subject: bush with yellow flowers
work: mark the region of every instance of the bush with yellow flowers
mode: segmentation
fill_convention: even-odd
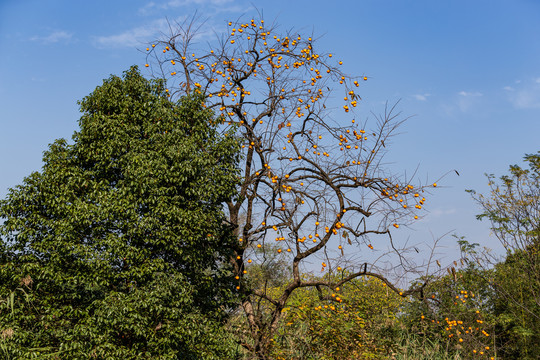
[[[397,314],[403,299],[388,288],[382,281],[361,276],[339,287],[303,288],[296,292],[288,301],[273,341],[272,353],[274,358],[297,359],[332,359],[385,358],[390,349],[393,329],[397,322]],[[324,276],[326,281],[338,282],[339,276]]]

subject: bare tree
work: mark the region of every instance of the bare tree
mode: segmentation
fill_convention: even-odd
[[[242,176],[237,198],[227,204],[229,222],[234,225],[239,240],[232,260],[238,281],[237,290],[243,294],[243,308],[248,328],[245,338],[240,340],[242,345],[260,359],[267,359],[281,313],[290,295],[298,288],[315,287],[321,291],[321,298],[326,299],[323,289],[334,289],[359,276],[379,277],[392,290],[404,296],[420,291],[423,286],[402,290],[394,285],[380,268],[365,260],[373,248],[393,248],[398,256],[397,266],[410,271],[404,251],[393,244],[392,232],[413,222],[426,200],[423,187],[389,171],[382,161],[390,139],[402,121],[394,106],[387,107],[371,126],[355,118],[355,111],[361,99],[356,90],[367,76],[351,77],[341,70],[342,63],[333,54],[321,52],[314,37],[305,37],[293,31],[279,33],[275,25],[268,26],[264,21],[229,22],[229,31],[204,47],[199,32],[203,29],[195,18],[170,26],[170,33],[147,48],[149,66],[167,79],[171,98],[195,92],[204,95],[205,105],[213,109],[224,128],[234,127],[242,149]],[[250,265],[264,263],[269,251],[274,251],[290,264],[291,278],[280,294],[270,293],[267,287],[250,287],[247,280]],[[314,280],[302,275],[319,264],[324,272],[343,275],[339,281]],[[328,297],[328,301],[344,301],[338,297]]]

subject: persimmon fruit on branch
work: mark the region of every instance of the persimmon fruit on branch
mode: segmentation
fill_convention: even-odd
[[[298,288],[311,286],[333,289],[359,276],[371,276],[382,280],[389,288],[405,297],[420,289],[399,290],[375,264],[368,263],[373,251],[393,249],[402,260],[404,255],[392,242],[392,232],[418,219],[426,200],[425,189],[436,185],[411,184],[412,180],[391,172],[382,161],[390,139],[402,121],[394,107],[386,107],[383,115],[377,116],[374,122],[359,121],[356,114],[362,102],[358,92],[367,75],[350,76],[344,72],[342,62],[334,54],[321,51],[314,37],[305,36],[294,31],[280,32],[276,26],[252,19],[244,22],[229,22],[226,33],[209,42],[207,47],[200,45],[209,39],[202,34],[203,26],[193,19],[182,23],[170,24],[170,33],[147,47],[147,64],[156,76],[166,78],[171,99],[195,92],[204,95],[204,106],[213,110],[224,131],[235,129],[234,133],[242,148],[241,181],[236,198],[227,203],[228,217],[238,239],[232,261],[236,274],[237,290],[244,294],[243,305],[251,339],[241,343],[263,359],[282,311],[291,293]],[[264,262],[266,251],[275,251],[288,261],[292,274],[290,281],[279,295],[271,294],[263,287],[250,287],[247,281],[250,266]],[[307,280],[302,275],[316,264],[329,274],[345,274],[337,280]],[[257,315],[263,308],[271,314],[267,317]],[[401,261],[406,271],[406,261]]]

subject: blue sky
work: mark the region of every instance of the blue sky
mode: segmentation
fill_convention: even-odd
[[[450,232],[492,248],[499,248],[486,223],[474,219],[480,210],[464,190],[471,188],[484,193],[487,189],[484,173],[505,174],[510,164],[520,164],[524,154],[540,150],[540,2],[532,0],[447,1],[363,0],[331,2],[327,1],[273,1],[269,2],[216,0],[128,1],[0,0],[0,170],[0,196],[4,197],[8,189],[22,182],[23,178],[41,167],[42,152],[57,138],[71,138],[80,116],[77,103],[111,74],[119,74],[133,64],[144,65],[145,58],[142,50],[166,28],[166,17],[171,20],[182,19],[196,11],[208,19],[207,29],[223,32],[229,20],[256,17],[259,10],[267,22],[275,20],[283,31],[292,28],[320,37],[318,46],[341,57],[348,73],[370,76],[361,89],[363,111],[381,113],[386,101],[393,103],[400,100],[399,108],[405,117],[411,116],[394,140],[387,158],[396,172],[413,171],[417,168],[421,178],[436,180],[440,185],[426,205],[429,212],[413,229],[405,229],[398,235],[412,243],[424,243]],[[448,235],[442,242],[441,254],[449,263],[457,253],[454,240]]]

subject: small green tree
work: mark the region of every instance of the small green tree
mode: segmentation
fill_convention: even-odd
[[[538,301],[539,284],[529,282],[530,276],[526,273],[531,270],[531,261],[532,255],[521,251],[508,255],[504,262],[497,264],[493,285],[496,292],[496,297],[494,313],[497,317],[497,342],[501,357],[511,359],[537,359],[540,355],[540,351],[536,344],[540,343],[540,308]]]
[[[537,345],[540,341],[540,152],[536,154],[526,155],[524,159],[528,164],[528,170],[516,165],[511,166],[509,175],[500,176],[499,182],[494,175],[487,175],[491,191],[489,195],[477,195],[474,191],[469,190],[473,197],[482,208],[484,212],[477,217],[480,219],[488,219],[491,223],[491,229],[506,250],[506,259],[502,263],[486,257],[486,266],[495,266],[495,271],[490,283],[495,292],[494,313],[497,317],[497,340],[500,356],[504,358],[535,359],[540,358],[540,350]]]
[[[145,80],[133,66],[122,78],[112,76],[81,102],[80,130],[74,134],[72,146],[62,139],[55,141],[45,153],[43,170],[25,178],[23,184],[11,189],[6,199],[0,202],[0,217],[4,220],[0,228],[0,299],[0,325],[2,358],[32,358],[49,355],[53,358],[86,359],[191,359],[230,358],[231,348],[220,323],[233,299],[230,289],[235,287],[227,263],[232,237],[231,229],[223,220],[222,203],[234,196],[237,179],[238,143],[232,136],[220,135],[216,130],[212,112],[204,108],[200,96],[187,94],[176,103],[169,101],[163,82]]]

